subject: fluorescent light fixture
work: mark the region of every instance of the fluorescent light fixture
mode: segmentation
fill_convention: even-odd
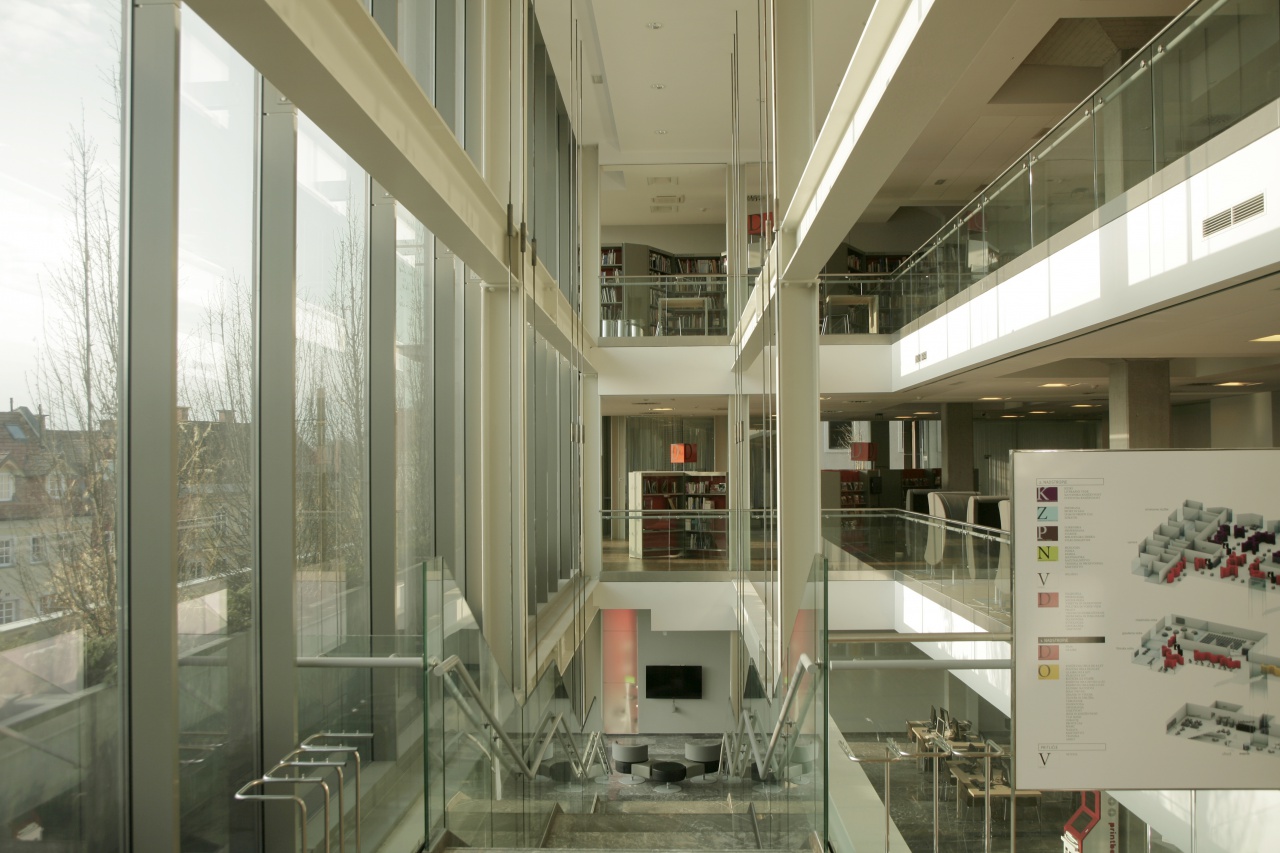
[[[919,411],[914,413],[916,415],[935,415],[938,413],[935,411]]]
[[[1280,334],[1275,334],[1254,339],[1250,342],[1267,342],[1280,343]]]
[[[1050,383],[1045,383],[1040,385],[1039,387],[1046,388],[1061,388],[1070,387],[1067,383],[1054,382]]]
[[[1086,409],[1095,407],[1094,404],[1074,404],[1070,407],[1075,408],[1081,408]]]
[[[1022,417],[1018,415],[1007,414],[1000,417],[1006,419],[1016,419]]]
[[[895,419],[910,419],[914,416],[908,415],[903,415],[899,416],[895,416]]]
[[[1216,383],[1216,387],[1245,387],[1254,386],[1262,383],[1257,382],[1234,381],[1228,381],[1226,382]]]
[[[654,408],[651,408],[650,411],[655,412],[666,412],[673,411],[673,408],[669,407],[658,407]]]
[[[1035,415],[1041,415],[1052,414],[1052,411],[1042,410],[1034,410],[1028,412],[1028,414]]]
[[[980,397],[979,400],[982,401],[1001,401],[1007,398],[999,397],[990,396],[986,397]]]

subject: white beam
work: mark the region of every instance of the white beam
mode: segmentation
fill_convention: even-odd
[[[369,13],[350,0],[192,0],[191,7],[447,246],[486,281],[507,281],[506,211]]]

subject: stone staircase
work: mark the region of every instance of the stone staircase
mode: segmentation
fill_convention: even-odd
[[[689,851],[734,851],[778,849],[761,845],[761,839],[771,839],[775,815],[757,813],[753,805],[729,799],[678,801],[611,800],[594,797],[588,802],[582,802],[582,811],[569,811],[576,803],[548,800],[533,804],[519,802],[455,800],[449,805],[450,825],[454,845],[441,848],[449,853],[476,853],[477,849],[515,851],[566,849],[597,851],[662,851],[666,853]]]

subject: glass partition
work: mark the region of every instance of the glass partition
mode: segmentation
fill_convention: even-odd
[[[851,283],[857,296],[872,299],[880,315],[877,328],[867,328],[856,302],[842,304],[824,295],[819,323],[823,333],[894,333],[979,280],[1046,241],[1280,97],[1280,4],[1266,0],[1199,0],[1138,51],[1077,108],[1071,112],[889,276],[823,276],[832,295],[842,295]]]
[[[729,303],[732,291],[728,286],[728,277],[723,275],[698,275],[694,276],[607,276],[600,279],[601,338],[709,336],[725,336],[730,334],[729,321],[739,315]]]

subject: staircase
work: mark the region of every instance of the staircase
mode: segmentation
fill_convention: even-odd
[[[443,848],[450,853],[473,853],[478,849],[528,850],[541,849],[563,849],[609,851],[718,851],[776,849],[762,846],[762,839],[773,837],[771,814],[757,814],[754,803],[739,802],[730,796],[708,800],[609,800],[594,796],[584,812],[567,811],[559,801],[544,801],[545,807],[530,815],[527,800],[522,807],[511,803],[504,811],[502,802],[455,801],[448,807],[456,842],[468,845]],[[529,838],[530,823],[540,817],[547,822],[540,847],[512,847],[519,837]]]

